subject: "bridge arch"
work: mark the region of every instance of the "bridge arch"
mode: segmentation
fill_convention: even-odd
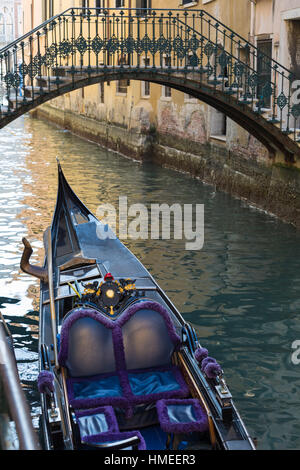
[[[260,141],[269,151],[270,157],[274,157],[278,151],[284,155],[286,160],[293,161],[293,154],[299,153],[299,147],[287,135],[283,135],[281,130],[253,111],[246,105],[241,105],[235,97],[226,95],[225,93],[206,84],[200,86],[196,78],[184,76],[180,73],[174,74],[167,73],[163,70],[159,72],[157,70],[152,73],[148,70],[112,70],[98,73],[92,76],[88,75],[84,77],[61,85],[55,89],[35,96],[31,99],[27,99],[18,107],[7,113],[0,121],[0,127],[2,128],[20,116],[53,99],[76,90],[99,83],[117,81],[123,79],[145,81],[169,87],[190,95],[211,106],[226,115]]]

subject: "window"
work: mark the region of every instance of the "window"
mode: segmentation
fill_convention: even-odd
[[[129,86],[130,82],[128,79],[122,79],[118,81],[117,80],[116,90],[118,94],[127,94],[127,87]],[[128,63],[128,56],[124,55],[118,59],[118,65],[124,64],[123,65],[129,64]]]
[[[116,0],[115,8],[119,8],[124,7],[125,0]]]
[[[162,96],[168,98],[172,97],[171,96],[171,88],[168,86],[163,86],[162,91]],[[163,59],[163,66],[166,67],[167,67],[171,66],[171,57],[169,56],[165,56]]]
[[[49,0],[49,18],[53,17],[54,15],[54,0]]]
[[[5,35],[5,30],[4,15],[2,14],[0,14],[0,35]]]
[[[127,79],[122,79],[117,82],[117,85],[116,90],[118,94],[122,94],[126,95],[127,94],[127,90],[128,84],[129,84]]]
[[[145,81],[141,82],[141,95],[143,98],[147,98],[150,97],[150,82],[146,82]]]
[[[141,96],[144,98],[146,98],[150,96],[150,82],[141,81]],[[142,60],[143,66],[148,67],[150,64],[150,58],[145,58],[145,56]]]
[[[226,137],[227,129],[227,120],[226,115],[219,111],[214,108],[211,108],[211,115],[210,119],[211,123],[210,130],[211,137],[217,137],[221,138],[221,137],[225,138]]]
[[[103,6],[104,0],[95,0],[95,8],[104,8],[104,4]]]
[[[82,4],[83,12],[84,16],[86,14],[88,9],[89,9],[89,0],[82,0]]]
[[[43,20],[46,21],[47,19],[47,13],[48,15],[47,8],[47,0],[43,0]]]
[[[257,71],[260,78],[260,82],[257,87],[257,98],[262,99],[264,107],[269,108],[271,101],[271,96],[264,93],[264,87],[270,83],[272,79],[272,74],[271,63],[269,59],[272,57],[272,39],[268,40],[258,40],[257,43],[258,54],[257,61]]]
[[[163,97],[168,98],[172,97],[171,96],[171,87],[167,86],[163,86]]]
[[[148,13],[149,15],[149,10],[151,7],[151,0],[136,0],[136,12],[137,16],[146,16]]]
[[[13,40],[13,22],[12,18],[10,14],[8,14],[7,17],[6,22],[6,26],[5,30],[6,40],[9,41]]]

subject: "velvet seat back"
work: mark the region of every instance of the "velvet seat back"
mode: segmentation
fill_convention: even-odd
[[[122,327],[122,331],[125,355],[126,370],[138,369],[142,369],[161,366],[171,363],[171,357],[174,350],[174,345],[171,339],[163,317],[156,311],[149,309],[141,309],[134,314]]]
[[[81,317],[75,312],[69,316],[66,322],[65,328],[61,333],[67,333],[67,339],[66,335],[62,334],[61,339],[61,347],[59,355],[60,363],[67,367],[70,377],[82,377],[114,372],[116,371],[116,365],[113,342],[112,330],[95,318],[86,315]]]
[[[152,301],[139,301],[130,306],[118,319],[114,320],[104,316],[89,308],[79,308],[69,313],[62,325],[60,347],[58,359],[60,364],[68,368],[69,377],[85,377],[118,371],[153,368],[170,364],[173,351],[180,343],[180,339],[176,332],[168,312],[162,305]]]

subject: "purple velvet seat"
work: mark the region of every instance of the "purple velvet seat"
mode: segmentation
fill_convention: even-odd
[[[168,448],[171,440],[170,434],[177,434],[176,444],[172,446],[175,450],[182,439],[179,435],[195,432],[204,432],[208,430],[208,422],[206,413],[201,406],[197,399],[162,399],[157,402],[156,405],[158,417],[162,430],[169,434],[167,441],[167,446]]]
[[[118,446],[124,450],[130,450],[134,448],[132,438],[136,437],[135,446],[140,450],[146,449],[146,445],[144,439],[138,431],[124,432],[120,432],[115,414],[113,408],[110,406],[105,406],[94,409],[75,411],[76,420],[80,437],[80,444],[106,448],[110,443],[113,449]]]
[[[162,398],[182,398],[189,395],[188,388],[178,367],[173,366],[171,361],[173,353],[180,345],[180,338],[177,334],[168,312],[162,305],[152,301],[139,301],[130,306],[116,321],[102,315],[90,308],[80,308],[71,312],[63,323],[61,332],[59,358],[60,365],[64,366],[68,369],[67,387],[70,403],[75,409],[91,408],[106,405],[116,406],[127,410],[128,417],[132,413],[133,407],[140,404],[153,403]]]
[[[75,411],[76,421],[78,425],[81,439],[84,441],[92,436],[101,434],[102,436],[108,433],[117,432],[119,431],[118,425],[113,408],[110,406],[105,406],[94,409],[82,411]]]

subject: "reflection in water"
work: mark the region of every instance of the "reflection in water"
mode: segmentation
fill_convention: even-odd
[[[214,192],[211,187],[178,173],[147,164],[143,165],[102,149],[73,135],[42,122],[24,117],[0,131],[2,185],[0,189],[0,307],[11,328],[14,337],[20,373],[34,415],[39,408],[35,382],[38,371],[37,338],[38,334],[38,305],[39,283],[18,270],[22,249],[21,237],[26,236],[34,247],[34,263],[43,263],[43,231],[50,225],[56,199],[57,183],[56,155],[60,158],[66,176],[74,190],[88,207],[95,213],[98,205],[105,202],[117,205],[119,196],[128,196],[128,203],[205,204],[205,241],[203,251],[185,251],[185,240],[129,240],[125,243],[145,265],[181,311],[185,318],[194,325],[202,342],[222,365],[236,403],[251,435],[258,437],[260,449],[300,448],[300,367],[291,363],[291,343],[300,338],[299,301],[300,277],[297,261],[300,253],[300,238],[295,229],[224,194]]]

